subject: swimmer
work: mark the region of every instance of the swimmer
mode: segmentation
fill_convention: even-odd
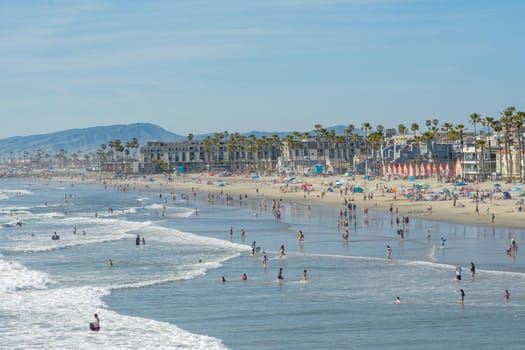
[[[110,259],[108,260],[108,264],[111,268],[113,265],[112,259]]]
[[[400,298],[401,297],[397,296],[395,301],[396,301],[397,304],[400,304],[401,303]]]
[[[243,273],[242,278],[243,281],[247,281],[247,277],[246,273]]]
[[[223,276],[222,276],[220,281],[222,282],[220,283],[225,283],[226,281],[225,277]]]
[[[307,276],[307,271],[306,268],[303,272],[303,280],[305,283],[308,279]]]
[[[504,293],[504,298],[507,303],[510,299],[510,292],[506,289]]]
[[[443,237],[441,237],[441,246],[444,247],[445,245],[446,239]]]

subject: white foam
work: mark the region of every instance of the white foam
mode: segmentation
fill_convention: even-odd
[[[44,289],[51,280],[47,274],[36,271],[31,271],[16,261],[5,261],[0,259],[0,293],[11,292],[24,289]]]
[[[2,329],[2,347],[7,349],[22,348],[42,348],[43,343],[48,348],[73,349],[175,349],[179,348],[204,349],[225,349],[220,340],[210,337],[193,334],[167,323],[136,317],[125,316],[106,309],[106,305],[102,302],[102,298],[109,294],[109,290],[101,288],[81,287],[18,292],[3,297],[2,310],[7,317],[0,317],[0,329]],[[101,321],[101,332],[95,333],[89,330],[88,323],[93,321],[93,313],[97,313]]]

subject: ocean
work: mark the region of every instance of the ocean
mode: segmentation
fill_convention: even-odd
[[[281,215],[278,219],[272,211],[272,203],[254,192],[228,201],[224,195],[209,196],[203,184],[198,193],[114,187],[96,185],[59,183],[19,179],[1,179],[0,187],[0,349],[406,349],[522,349],[525,312],[525,264],[520,250],[509,256],[505,251],[513,237],[519,246],[524,239],[522,230],[500,227],[484,227],[410,218],[402,240],[397,231],[396,214],[370,210],[366,216],[360,207],[349,213],[349,240],[342,239],[343,227],[338,227],[339,208],[279,202]],[[89,328],[96,312],[100,318],[101,330],[93,333]],[[455,279],[455,265],[463,267],[462,280]],[[476,275],[472,280],[469,269],[471,260],[476,266]],[[464,304],[458,302],[460,288],[466,293]],[[391,246],[392,258],[386,259],[386,245]],[[285,246],[286,256],[279,257],[280,245]],[[503,300],[504,290],[510,291],[510,301]],[[299,229],[304,233],[304,241],[296,239]],[[277,278],[281,267],[284,279],[280,284]],[[136,244],[137,234],[146,242]],[[262,264],[264,250],[269,261]],[[51,240],[55,231],[61,239]],[[253,256],[251,245],[258,248]],[[304,269],[309,280],[303,281]],[[442,247],[441,236],[447,239]]]

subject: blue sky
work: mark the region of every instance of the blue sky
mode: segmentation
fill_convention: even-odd
[[[222,131],[309,131],[315,123],[326,126],[368,123],[390,127],[437,118],[442,122],[462,123],[470,128],[468,116],[474,112],[495,117],[508,105],[524,110],[525,88],[525,32],[522,17],[525,12],[525,0],[281,0],[95,1],[30,1],[0,0],[0,92],[1,138],[104,125],[150,122],[182,135]]]

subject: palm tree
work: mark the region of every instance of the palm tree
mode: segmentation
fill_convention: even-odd
[[[487,127],[487,135],[488,145],[489,161],[489,165],[488,174],[484,174],[482,175],[486,178],[491,175],[493,169],[492,168],[492,157],[491,140],[491,136],[490,129],[495,119],[489,116],[485,116],[481,121],[482,125]]]
[[[472,113],[471,115],[470,113],[470,121],[472,125],[473,123],[474,129],[474,138],[475,140],[474,145],[475,149],[476,169],[476,180],[479,180],[479,161],[477,149],[477,141],[476,143],[477,137],[477,132],[476,128],[477,124],[481,122],[481,117],[480,115],[476,113]]]
[[[368,132],[372,130],[372,126],[368,122],[364,122],[363,124],[362,122],[361,129],[364,133],[365,131],[365,140],[369,139],[368,138]],[[365,175],[368,175],[368,155],[369,157],[368,150],[368,142],[365,142]]]
[[[513,119],[515,108],[513,107],[509,107],[499,114],[501,115],[500,119],[502,128],[504,132],[504,141],[505,153],[507,169],[507,177],[506,181],[510,183],[512,181],[513,169],[513,165],[510,159],[511,155],[511,148],[512,140],[511,136],[513,125]]]
[[[513,118],[513,123],[516,130],[517,139],[518,145],[518,157],[519,171],[519,175],[520,181],[523,181],[523,171],[524,167],[523,160],[523,125],[525,117],[525,112],[517,111]]]
[[[459,133],[460,149],[460,159],[462,170],[461,178],[463,179],[464,177],[464,140],[463,142],[464,130],[465,128],[463,124],[457,124],[455,127],[456,131]]]

